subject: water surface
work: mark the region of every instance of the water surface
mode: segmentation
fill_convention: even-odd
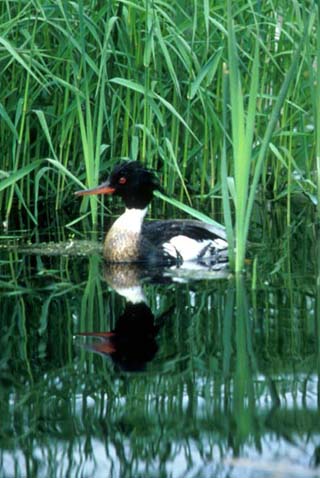
[[[147,271],[109,267],[102,262],[98,241],[88,235],[89,243],[80,242],[78,237],[52,237],[51,247],[17,242],[17,232],[1,241],[1,365],[0,369],[1,387],[0,464],[2,477],[204,477],[319,477],[320,443],[319,398],[319,280],[314,227],[298,224],[290,230],[282,229],[276,241],[264,228],[264,242],[261,246],[258,239],[251,245],[246,276],[236,278],[229,273],[217,275],[206,271],[204,275],[197,271]]]

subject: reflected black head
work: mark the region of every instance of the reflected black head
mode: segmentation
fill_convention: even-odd
[[[131,161],[126,163],[116,166],[110,175],[108,182],[109,186],[114,189],[114,194],[119,195],[124,200],[126,207],[144,209],[152,200],[154,190],[159,189],[159,183],[153,171],[145,168],[142,164],[137,161]]]
[[[154,323],[154,316],[150,308],[143,302],[136,304],[128,302],[122,315],[118,318],[116,326],[113,332],[115,334],[113,340],[115,348],[115,352],[111,356],[113,361],[123,370],[128,371],[135,371],[144,370],[146,363],[151,361],[154,357],[158,349],[156,338],[159,328]]]

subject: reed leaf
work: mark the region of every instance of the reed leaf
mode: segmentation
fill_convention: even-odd
[[[316,156],[317,190],[317,201],[318,219],[319,222],[320,218],[320,6],[318,2],[317,7],[316,32],[317,57],[316,78],[315,96],[313,104],[315,105],[315,117],[316,135]]]
[[[6,123],[10,129],[13,135],[15,140],[18,141],[18,133],[16,128],[7,112],[2,104],[0,102],[0,115]]]
[[[276,98],[266,130],[260,145],[257,160],[254,159],[252,154],[256,119],[256,105],[259,98],[258,94],[260,62],[259,43],[258,39],[259,30],[256,34],[254,56],[252,61],[251,76],[249,91],[249,98],[247,112],[245,112],[244,97],[242,92],[240,66],[237,52],[238,48],[236,41],[232,8],[232,0],[228,0],[228,45],[230,92],[234,177],[234,188],[235,221],[234,234],[236,247],[235,254],[235,271],[240,272],[243,268],[250,221],[254,202],[263,164],[276,124],[279,119],[281,109],[286,99],[290,84],[293,79],[307,36],[308,25],[306,25],[298,47],[292,59],[291,64],[285,76],[279,92]],[[226,222],[230,223],[230,213],[228,207],[225,214]],[[223,170],[223,181],[226,182],[226,167],[224,163]],[[231,242],[234,238],[229,226],[229,234]],[[250,181],[251,168],[253,172],[252,180]],[[224,203],[226,208],[226,199],[224,194]]]
[[[224,228],[225,227],[205,214],[173,198],[169,197],[165,195],[159,191],[155,191],[154,194],[155,196],[160,198],[165,201],[190,215],[191,216],[201,221],[203,221],[216,227],[223,230]]]
[[[158,94],[147,91],[147,95],[154,99],[158,99],[166,108],[170,112],[181,122],[192,135],[196,138],[196,137],[186,122],[180,114],[176,110],[173,105],[166,100]],[[133,81],[116,77],[118,78],[111,78],[110,82],[118,84],[137,92],[142,94],[146,94],[144,86],[140,85]]]
[[[203,66],[198,73],[196,78],[191,84],[189,96],[191,100],[195,97],[202,83],[206,77],[210,77],[210,84],[217,70],[223,51],[221,46],[209,59]]]
[[[228,193],[232,191],[231,197],[235,203],[235,199],[234,188],[231,190],[229,183],[232,178],[228,178],[227,155],[227,136],[226,132],[223,136],[222,154],[221,161],[221,184],[223,207],[225,224],[229,247],[228,251],[229,253],[229,261],[232,268],[234,268],[235,262],[235,247],[233,226],[232,221],[231,206]],[[223,85],[222,89],[223,101],[222,113],[223,117],[223,125],[225,132],[227,129],[227,116],[228,84],[228,73],[226,70],[226,66],[224,63],[223,68]]]
[[[38,160],[31,163],[26,166],[21,168],[17,171],[12,173],[5,173],[8,175],[5,178],[0,180],[0,191],[4,191],[3,190],[14,185],[23,178],[39,167],[39,165],[43,162],[40,160]]]
[[[75,183],[82,188],[85,188],[85,184],[79,180],[77,176],[76,176],[71,172],[63,165],[62,166],[61,162],[55,159],[50,158],[46,158],[46,161],[50,163],[56,170],[62,174],[67,176]]]

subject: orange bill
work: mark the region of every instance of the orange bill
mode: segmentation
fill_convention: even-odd
[[[81,196],[99,194],[112,194],[115,192],[115,188],[110,187],[109,183],[105,182],[98,186],[93,188],[79,191],[76,191],[75,194],[77,196]]]

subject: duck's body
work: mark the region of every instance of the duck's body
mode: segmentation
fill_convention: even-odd
[[[126,211],[115,221],[105,237],[104,246],[104,255],[105,259],[111,262],[136,262],[141,256],[141,241],[143,238],[141,233],[142,231],[143,221],[147,211],[147,208],[141,209],[132,208],[124,210]]]
[[[106,235],[104,246],[104,258],[110,262],[146,262],[152,264],[180,264],[185,261],[201,261],[209,259],[211,265],[226,263],[227,257],[227,244],[224,230],[203,222],[194,220],[169,220],[144,222],[148,204],[151,202],[154,190],[160,188],[153,172],[144,168],[138,161],[132,161],[116,167],[106,182],[96,188],[78,192],[77,195],[94,194],[116,194],[121,196],[126,206],[125,212],[116,220]]]

